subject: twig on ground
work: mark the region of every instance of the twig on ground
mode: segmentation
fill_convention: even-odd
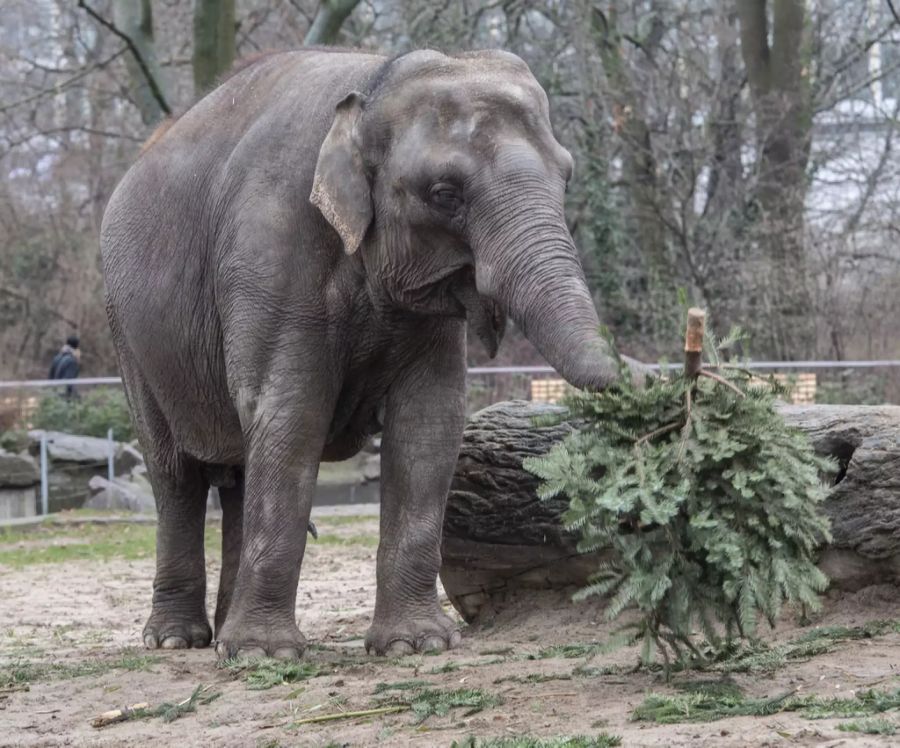
[[[101,728],[113,724],[131,719],[136,712],[141,712],[150,708],[147,702],[140,703],[105,712],[94,718],[91,722],[91,726],[95,728]]]
[[[384,714],[397,713],[409,710],[409,705],[395,705],[391,706],[359,711],[333,713],[305,718],[291,723],[291,726],[296,726],[304,724],[316,723],[346,719],[379,715]]]

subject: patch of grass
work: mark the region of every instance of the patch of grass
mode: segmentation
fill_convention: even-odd
[[[596,643],[572,643],[568,644],[556,645],[539,650],[537,654],[533,655],[528,655],[525,659],[534,659],[565,658],[569,659],[586,657],[598,654],[604,650],[603,645]]]
[[[613,665],[595,666],[581,665],[573,669],[572,676],[582,678],[599,677],[621,673],[634,668],[627,668],[620,665]]]
[[[430,674],[437,674],[454,672],[460,669],[461,665],[458,661],[448,660],[448,661],[439,666],[434,667],[427,672]]]
[[[567,674],[549,674],[533,673],[525,676],[514,675],[501,677],[494,680],[493,684],[500,684],[506,682],[525,684],[530,683],[539,683],[562,680],[571,680],[573,675]]]
[[[388,691],[403,691],[419,689],[429,685],[428,681],[417,679],[412,680],[400,681],[392,683],[380,682],[375,685],[374,695]]]
[[[726,698],[739,699],[743,698],[743,693],[740,687],[735,683],[729,679],[723,679],[721,680],[700,680],[683,682],[675,684],[675,688],[689,694],[700,694],[714,698]]]
[[[0,686],[15,685],[55,679],[67,679],[104,674],[113,670],[145,671],[160,661],[162,657],[142,654],[135,650],[126,650],[116,659],[91,659],[75,663],[20,661],[14,661],[0,668]]]
[[[333,526],[343,526],[359,524],[369,522],[378,522],[379,518],[377,515],[348,515],[346,516],[335,516],[313,517],[313,519],[318,526],[330,527]]]
[[[510,645],[505,647],[501,647],[490,649],[485,649],[478,652],[479,656],[492,656],[490,655],[503,656],[514,654],[514,648]]]
[[[234,675],[241,678],[250,690],[267,690],[279,685],[301,682],[324,674],[318,665],[307,661],[289,661],[270,658],[253,659],[251,660],[234,658],[222,662],[219,667],[228,670]]]
[[[837,725],[837,729],[846,732],[857,732],[866,734],[870,734],[891,736],[896,734],[898,730],[897,724],[887,719],[867,719],[869,720],[854,721],[841,723]]]
[[[454,741],[450,748],[614,748],[622,744],[621,737],[603,732],[595,737],[582,735],[574,736],[558,736],[543,738],[527,736],[506,736],[498,738],[480,739],[469,737],[462,741]]]
[[[821,719],[837,717],[864,717],[900,708],[900,689],[893,691],[870,690],[858,693],[849,698],[824,698],[810,695],[800,696],[790,692],[774,698],[746,699],[737,690],[704,691],[701,687],[695,690],[675,695],[650,694],[633,712],[632,719],[636,721],[649,721],[665,724],[688,722],[707,722],[734,716],[766,716],[781,712],[793,711],[808,719]]]
[[[805,661],[812,657],[833,651],[836,645],[848,641],[869,639],[891,633],[900,633],[900,621],[894,620],[871,621],[863,626],[850,627],[836,626],[815,628],[785,643],[771,646],[761,642],[757,642],[729,656],[722,661],[714,664],[710,669],[726,673],[749,672],[771,672],[785,666],[788,662]]]
[[[65,563],[78,560],[97,561],[107,561],[112,559],[135,560],[154,557],[156,549],[156,525],[147,523],[83,524],[69,526],[48,523],[27,529],[0,528],[0,564],[20,568],[36,564],[53,563]],[[218,558],[221,547],[221,527],[207,524],[205,535],[205,546],[208,557]]]
[[[402,706],[414,713],[414,724],[420,724],[432,716],[444,716],[456,708],[465,708],[464,716],[470,716],[483,710],[503,703],[499,696],[477,689],[462,688],[449,690],[432,688],[412,690],[404,694],[398,694],[383,702],[384,706]]]
[[[310,541],[314,544],[329,546],[347,547],[352,546],[373,547],[378,547],[379,538],[377,535],[367,534],[363,534],[347,536],[343,536],[330,533],[319,534],[318,539]]]
[[[0,534],[0,540],[9,544],[27,541],[20,547],[7,547],[0,551],[0,563],[16,568],[45,563],[65,563],[78,560],[105,561],[115,558],[129,560],[154,557],[155,551],[155,539],[156,529],[154,525],[136,524],[93,525],[87,524],[71,528],[36,528],[31,533]],[[36,540],[42,543],[27,542]]]

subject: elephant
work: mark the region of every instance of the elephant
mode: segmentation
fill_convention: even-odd
[[[562,377],[578,388],[605,389],[626,371],[605,339],[564,214],[564,195],[574,161],[552,134],[547,95],[519,57],[499,50],[447,55],[424,49],[393,57],[352,50],[310,48],[262,55],[237,71],[155,136],[118,184],[105,210],[100,236],[108,318],[123,381],[157,504],[158,522],[152,608],[142,635],[147,648],[205,647],[214,640],[205,605],[204,527],[208,487],[219,485],[223,516],[222,564],[214,619],[216,656],[299,658],[306,643],[294,619],[298,584],[319,463],[351,457],[376,433],[382,433],[382,473],[376,599],[365,649],[378,655],[447,649],[460,643],[458,627],[442,610],[437,593],[443,513],[465,423],[467,327],[495,353],[508,315]],[[642,365],[627,360],[637,378]]]

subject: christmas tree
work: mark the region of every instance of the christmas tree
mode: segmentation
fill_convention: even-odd
[[[720,355],[740,337],[737,331],[721,342],[704,335],[703,311],[690,309],[684,371],[675,377],[650,379],[641,387],[624,375],[619,384],[601,393],[578,393],[567,398],[568,416],[579,428],[543,457],[526,459],[524,467],[541,479],[540,498],[565,495],[570,503],[563,521],[580,535],[579,549],[584,552],[604,550],[607,559],[577,597],[609,596],[606,614],[611,621],[628,609],[636,609],[637,618],[621,629],[618,641],[642,644],[641,660],[649,665],[659,651],[666,667],[715,658],[731,648],[737,638],[753,638],[760,617],[773,625],[785,602],[816,610],[828,580],[815,566],[816,549],[829,538],[829,524],[818,508],[827,493],[823,478],[834,466],[814,453],[805,434],[784,424],[774,405],[781,389],[772,381],[761,385],[745,368],[720,362]],[[711,367],[702,367],[704,340]],[[694,631],[702,632],[706,642],[701,645]]]

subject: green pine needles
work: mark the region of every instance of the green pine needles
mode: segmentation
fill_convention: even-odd
[[[828,520],[818,512],[827,491],[821,476],[834,470],[831,462],[815,455],[804,433],[787,426],[774,408],[778,385],[759,386],[745,369],[719,365],[719,352],[739,338],[735,333],[706,350],[716,366],[694,378],[654,379],[639,389],[628,378],[603,393],[576,393],[566,403],[577,430],[542,457],[526,459],[524,467],[542,480],[538,495],[543,499],[564,495],[571,501],[563,521],[580,535],[579,551],[602,551],[606,560],[576,599],[608,595],[607,619],[614,620],[627,608],[637,609],[637,618],[621,628],[616,643],[642,643],[641,662],[651,665],[658,650],[665,665],[705,662],[730,652],[736,637],[753,638],[760,617],[773,624],[785,602],[816,610],[828,579],[815,567],[816,548],[830,538]],[[697,629],[706,637],[702,653],[693,635]]]

